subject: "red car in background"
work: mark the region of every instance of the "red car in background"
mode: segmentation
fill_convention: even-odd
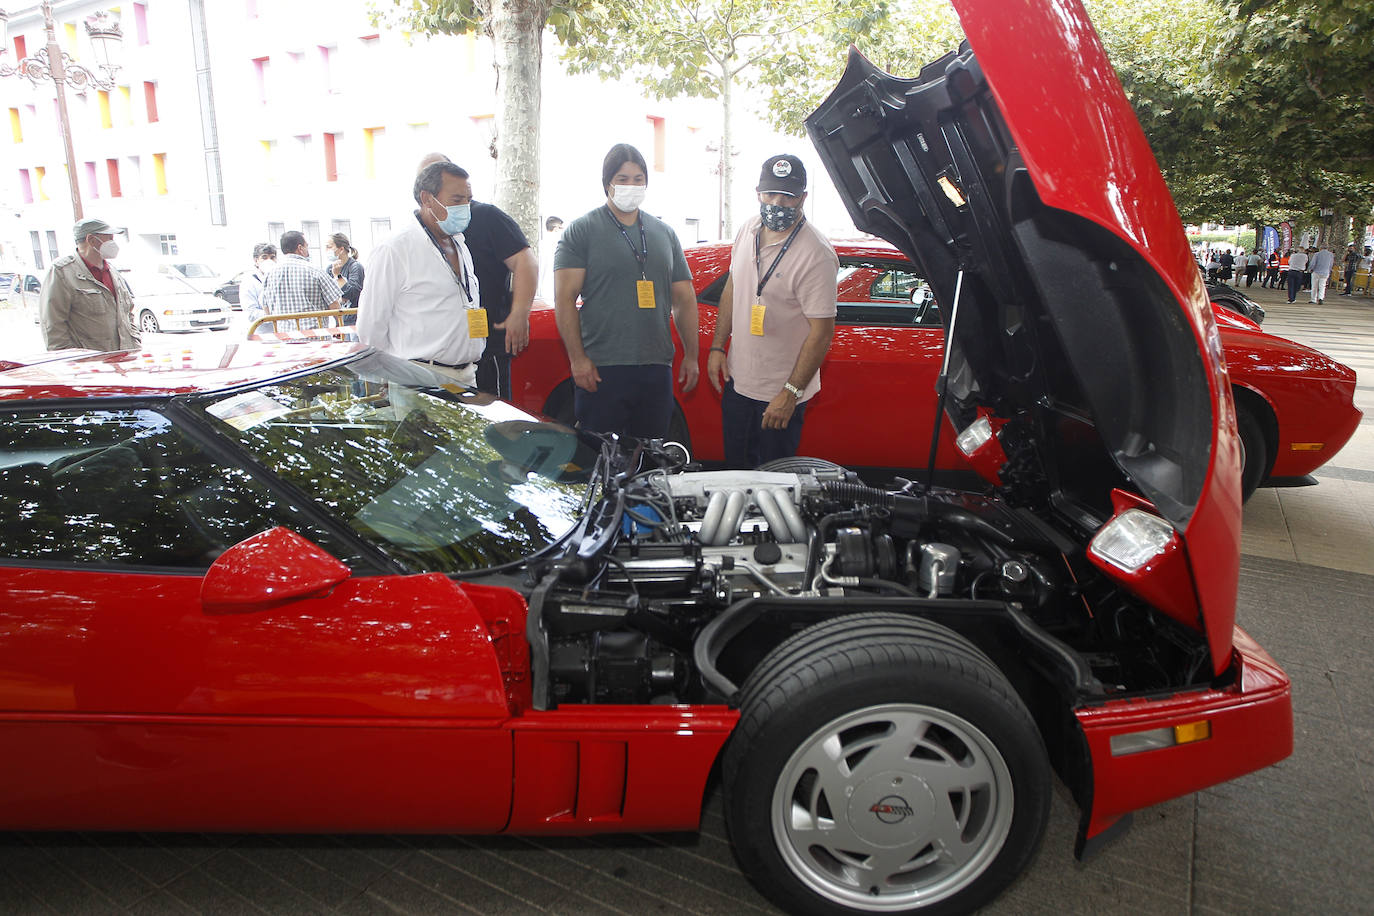
[[[940,309],[929,286],[912,263],[893,246],[879,239],[834,241],[840,261],[835,335],[822,368],[822,392],[809,404],[799,453],[826,459],[848,467],[911,474],[913,462],[926,460],[936,407],[935,384],[945,344]],[[1332,459],[1352,436],[1363,415],[1354,405],[1355,371],[1315,349],[1261,330],[1259,325],[1229,309],[1213,305],[1244,446],[1243,493],[1246,498],[1266,479],[1302,478]],[[669,436],[688,445],[695,457],[707,463],[723,460],[719,397],[705,380],[705,365],[730,257],[729,242],[698,245],[685,251],[699,299],[701,385],[688,394],[677,393],[677,410]],[[513,363],[513,400],[526,408],[572,423],[572,382],[551,306],[538,304],[532,314],[529,352]],[[955,444],[954,431],[946,417],[937,455],[937,469],[966,472],[970,465]]]

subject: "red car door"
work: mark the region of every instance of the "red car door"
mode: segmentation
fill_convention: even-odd
[[[938,308],[909,263],[849,253],[839,245],[840,262],[835,336],[821,370],[822,389],[807,409],[800,454],[823,456],[850,467],[924,468],[928,460],[931,426],[935,411],[935,383],[940,366],[944,340]],[[951,431],[946,420],[941,443],[941,468],[957,464]]]
[[[319,829],[498,831],[510,817],[512,761],[509,709],[493,641],[481,614],[460,588],[442,575],[395,576],[378,569],[327,526],[318,526],[243,469],[215,463],[157,412],[133,409],[10,413],[0,447],[0,508],[12,522],[0,532],[0,744],[0,820],[5,828],[315,831]],[[257,553],[231,545],[272,524],[287,524],[312,540],[271,531]],[[337,571],[324,588],[282,600],[311,568]],[[230,577],[239,599],[206,601],[206,571]]]

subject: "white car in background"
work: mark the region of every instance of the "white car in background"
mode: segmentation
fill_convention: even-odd
[[[217,270],[206,263],[171,258],[156,262],[155,268],[156,272],[184,279],[198,291],[212,294],[224,283],[224,279]]]
[[[130,270],[120,272],[129,285],[134,297],[134,320],[143,333],[209,330],[227,330],[230,325],[231,310],[229,305],[212,295],[199,290],[189,281],[178,274],[146,270]]]

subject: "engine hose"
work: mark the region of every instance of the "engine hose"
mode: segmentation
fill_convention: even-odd
[[[833,481],[822,483],[822,492],[827,496],[842,502],[881,506],[888,508],[895,508],[897,494],[884,490],[860,484]]]
[[[820,553],[824,550],[826,536],[831,528],[843,522],[865,521],[868,517],[863,510],[847,510],[824,516],[818,523],[815,531],[808,539],[807,562],[803,582],[805,586],[814,581]]]

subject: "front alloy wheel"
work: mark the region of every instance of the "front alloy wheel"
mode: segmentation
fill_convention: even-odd
[[[145,310],[140,314],[139,323],[140,330],[145,333],[158,333],[160,328],[156,318],[152,312]]]
[[[788,911],[812,914],[925,914],[966,912],[991,900],[1024,868],[1039,843],[1048,817],[1050,774],[1046,752],[1034,722],[1005,676],[980,650],[950,629],[918,618],[888,614],[857,614],[816,625],[780,645],[754,670],[741,695],[741,719],[723,760],[727,826],[742,869],[767,896]]]

